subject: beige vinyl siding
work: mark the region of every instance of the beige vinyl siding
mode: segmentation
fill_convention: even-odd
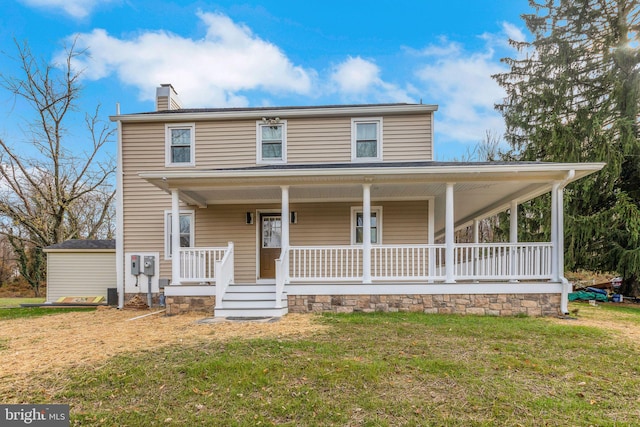
[[[421,160],[428,161],[432,160],[433,152],[432,148],[431,133],[433,113],[422,115],[390,116],[383,118],[383,161],[404,161]]]
[[[301,164],[323,162],[351,162],[351,117],[346,117],[316,119],[312,118],[290,119],[287,124],[287,159],[289,164]]]
[[[290,245],[295,246],[342,245],[350,245],[350,211],[352,204],[348,203],[308,203],[298,204],[292,203],[289,210],[297,212],[297,224],[290,224]]]
[[[402,202],[395,201],[391,202],[385,202],[381,204],[374,202],[371,204],[383,206],[383,244],[393,245],[408,244],[427,244],[428,240],[428,201],[406,201]]]
[[[197,169],[248,167],[256,165],[256,120],[244,120],[240,121],[196,122],[196,165]]]
[[[287,159],[289,164],[340,162],[351,162],[351,117],[324,117],[322,118],[297,118],[287,119]],[[256,165],[256,120],[251,120],[204,121],[195,122],[195,169],[247,167]],[[383,117],[383,161],[393,161],[432,160],[431,122],[433,115],[429,113],[418,115],[400,115]],[[123,154],[125,172],[137,173],[152,170],[162,170],[165,166],[165,123],[124,123],[123,128]],[[170,169],[191,169],[194,167],[184,166]]]
[[[48,252],[47,257],[47,302],[56,302],[60,297],[79,296],[103,296],[107,299],[107,288],[116,288],[116,276],[115,251],[109,252],[66,252]]]
[[[171,199],[170,195],[145,181],[138,176],[138,172],[163,169],[165,164],[165,127],[163,123],[151,124],[125,124],[122,128],[123,176],[124,240],[124,252],[160,252],[159,277],[171,277],[170,261],[164,260],[164,211],[171,208]],[[128,267],[128,260],[125,260],[125,275],[129,274]]]
[[[160,171],[165,169],[165,123],[122,123],[124,252],[160,252],[159,277],[171,277],[171,262],[164,259],[165,211],[171,209],[171,196],[140,178],[138,174],[147,171]],[[181,204],[181,209],[194,209],[195,246],[225,246],[229,240],[236,244],[236,282],[256,280],[256,228],[259,223],[257,216],[254,225],[245,225],[245,213],[268,206],[233,205],[213,206],[201,210]],[[340,162],[351,162],[351,117],[295,118],[281,117],[287,120],[287,155],[289,164]],[[195,147],[196,169],[243,167],[256,165],[256,120],[195,121]],[[350,208],[362,203],[313,203],[297,204],[291,199],[291,210],[298,211],[298,223],[290,226],[291,245],[350,245],[351,227]],[[431,160],[432,151],[431,130],[432,112],[428,114],[383,116],[383,161]],[[383,243],[426,243],[426,217],[427,201],[406,203],[398,202],[383,204]],[[187,170],[195,168],[185,166],[166,168],[172,170]],[[125,259],[125,274],[128,274],[127,263]],[[410,225],[418,223],[418,230]]]
[[[167,96],[158,96],[157,99],[157,111],[164,111],[169,109],[169,97]]]

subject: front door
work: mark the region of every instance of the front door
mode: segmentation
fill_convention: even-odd
[[[260,215],[261,223],[260,262],[260,279],[275,279],[276,273],[275,261],[280,256],[281,250],[281,238],[282,226],[280,213],[264,213]]]

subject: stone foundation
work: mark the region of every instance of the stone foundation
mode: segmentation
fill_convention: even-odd
[[[215,296],[167,296],[165,300],[166,308],[166,314],[170,316],[194,311],[203,312],[211,315],[214,313],[215,301]]]
[[[288,295],[288,308],[290,313],[320,313],[324,312],[341,313],[364,312],[419,312],[430,313],[502,316],[525,315],[534,317],[545,316],[554,316],[560,314],[561,294],[462,294],[458,295],[306,295]]]

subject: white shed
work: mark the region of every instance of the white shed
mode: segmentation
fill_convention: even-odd
[[[46,301],[52,303],[63,297],[82,297],[103,296],[106,303],[109,288],[116,288],[115,240],[89,240],[73,239],[64,242],[46,247],[44,251],[47,255],[47,276]]]

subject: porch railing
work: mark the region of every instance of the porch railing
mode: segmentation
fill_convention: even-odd
[[[335,280],[344,281],[361,280],[363,275],[362,266],[362,246],[354,246],[298,246],[289,248],[289,259],[290,265],[289,276],[291,281],[298,281],[302,282],[309,281]]]
[[[455,279],[494,280],[547,279],[552,278],[552,243],[484,243],[480,244],[455,244]]]
[[[211,247],[207,248],[182,248],[179,250],[180,262],[180,281],[184,282],[205,283],[209,282],[214,283],[216,280],[216,271],[215,266],[216,262],[221,261],[229,249],[229,247]]]
[[[454,280],[535,280],[552,279],[552,243],[482,243],[478,244],[455,244],[454,249]],[[363,280],[363,247],[359,245],[339,246],[294,246],[284,250],[276,263],[276,295],[279,302],[287,282],[358,281]],[[396,280],[415,281],[444,281],[446,277],[446,245],[376,245],[371,248],[371,276],[374,281]],[[234,247],[231,241],[227,247],[217,248],[180,248],[180,282],[216,283],[216,294],[224,295],[227,286],[233,282],[234,266]]]
[[[371,275],[373,280],[440,280],[444,278],[445,245],[383,245],[381,246],[373,246],[371,260],[372,270]]]
[[[456,244],[454,251],[454,275],[456,280],[509,280],[550,279],[552,275],[552,243],[482,243],[480,244]],[[278,265],[281,269],[279,277],[285,278],[284,272],[289,271],[289,276],[285,279],[294,282],[345,281],[360,281],[363,277],[363,246],[300,246],[290,247],[281,258]],[[444,281],[446,277],[446,244],[431,245],[376,245],[371,248],[371,276],[373,281],[395,280],[418,281]],[[284,259],[289,261],[288,270],[284,264]]]

